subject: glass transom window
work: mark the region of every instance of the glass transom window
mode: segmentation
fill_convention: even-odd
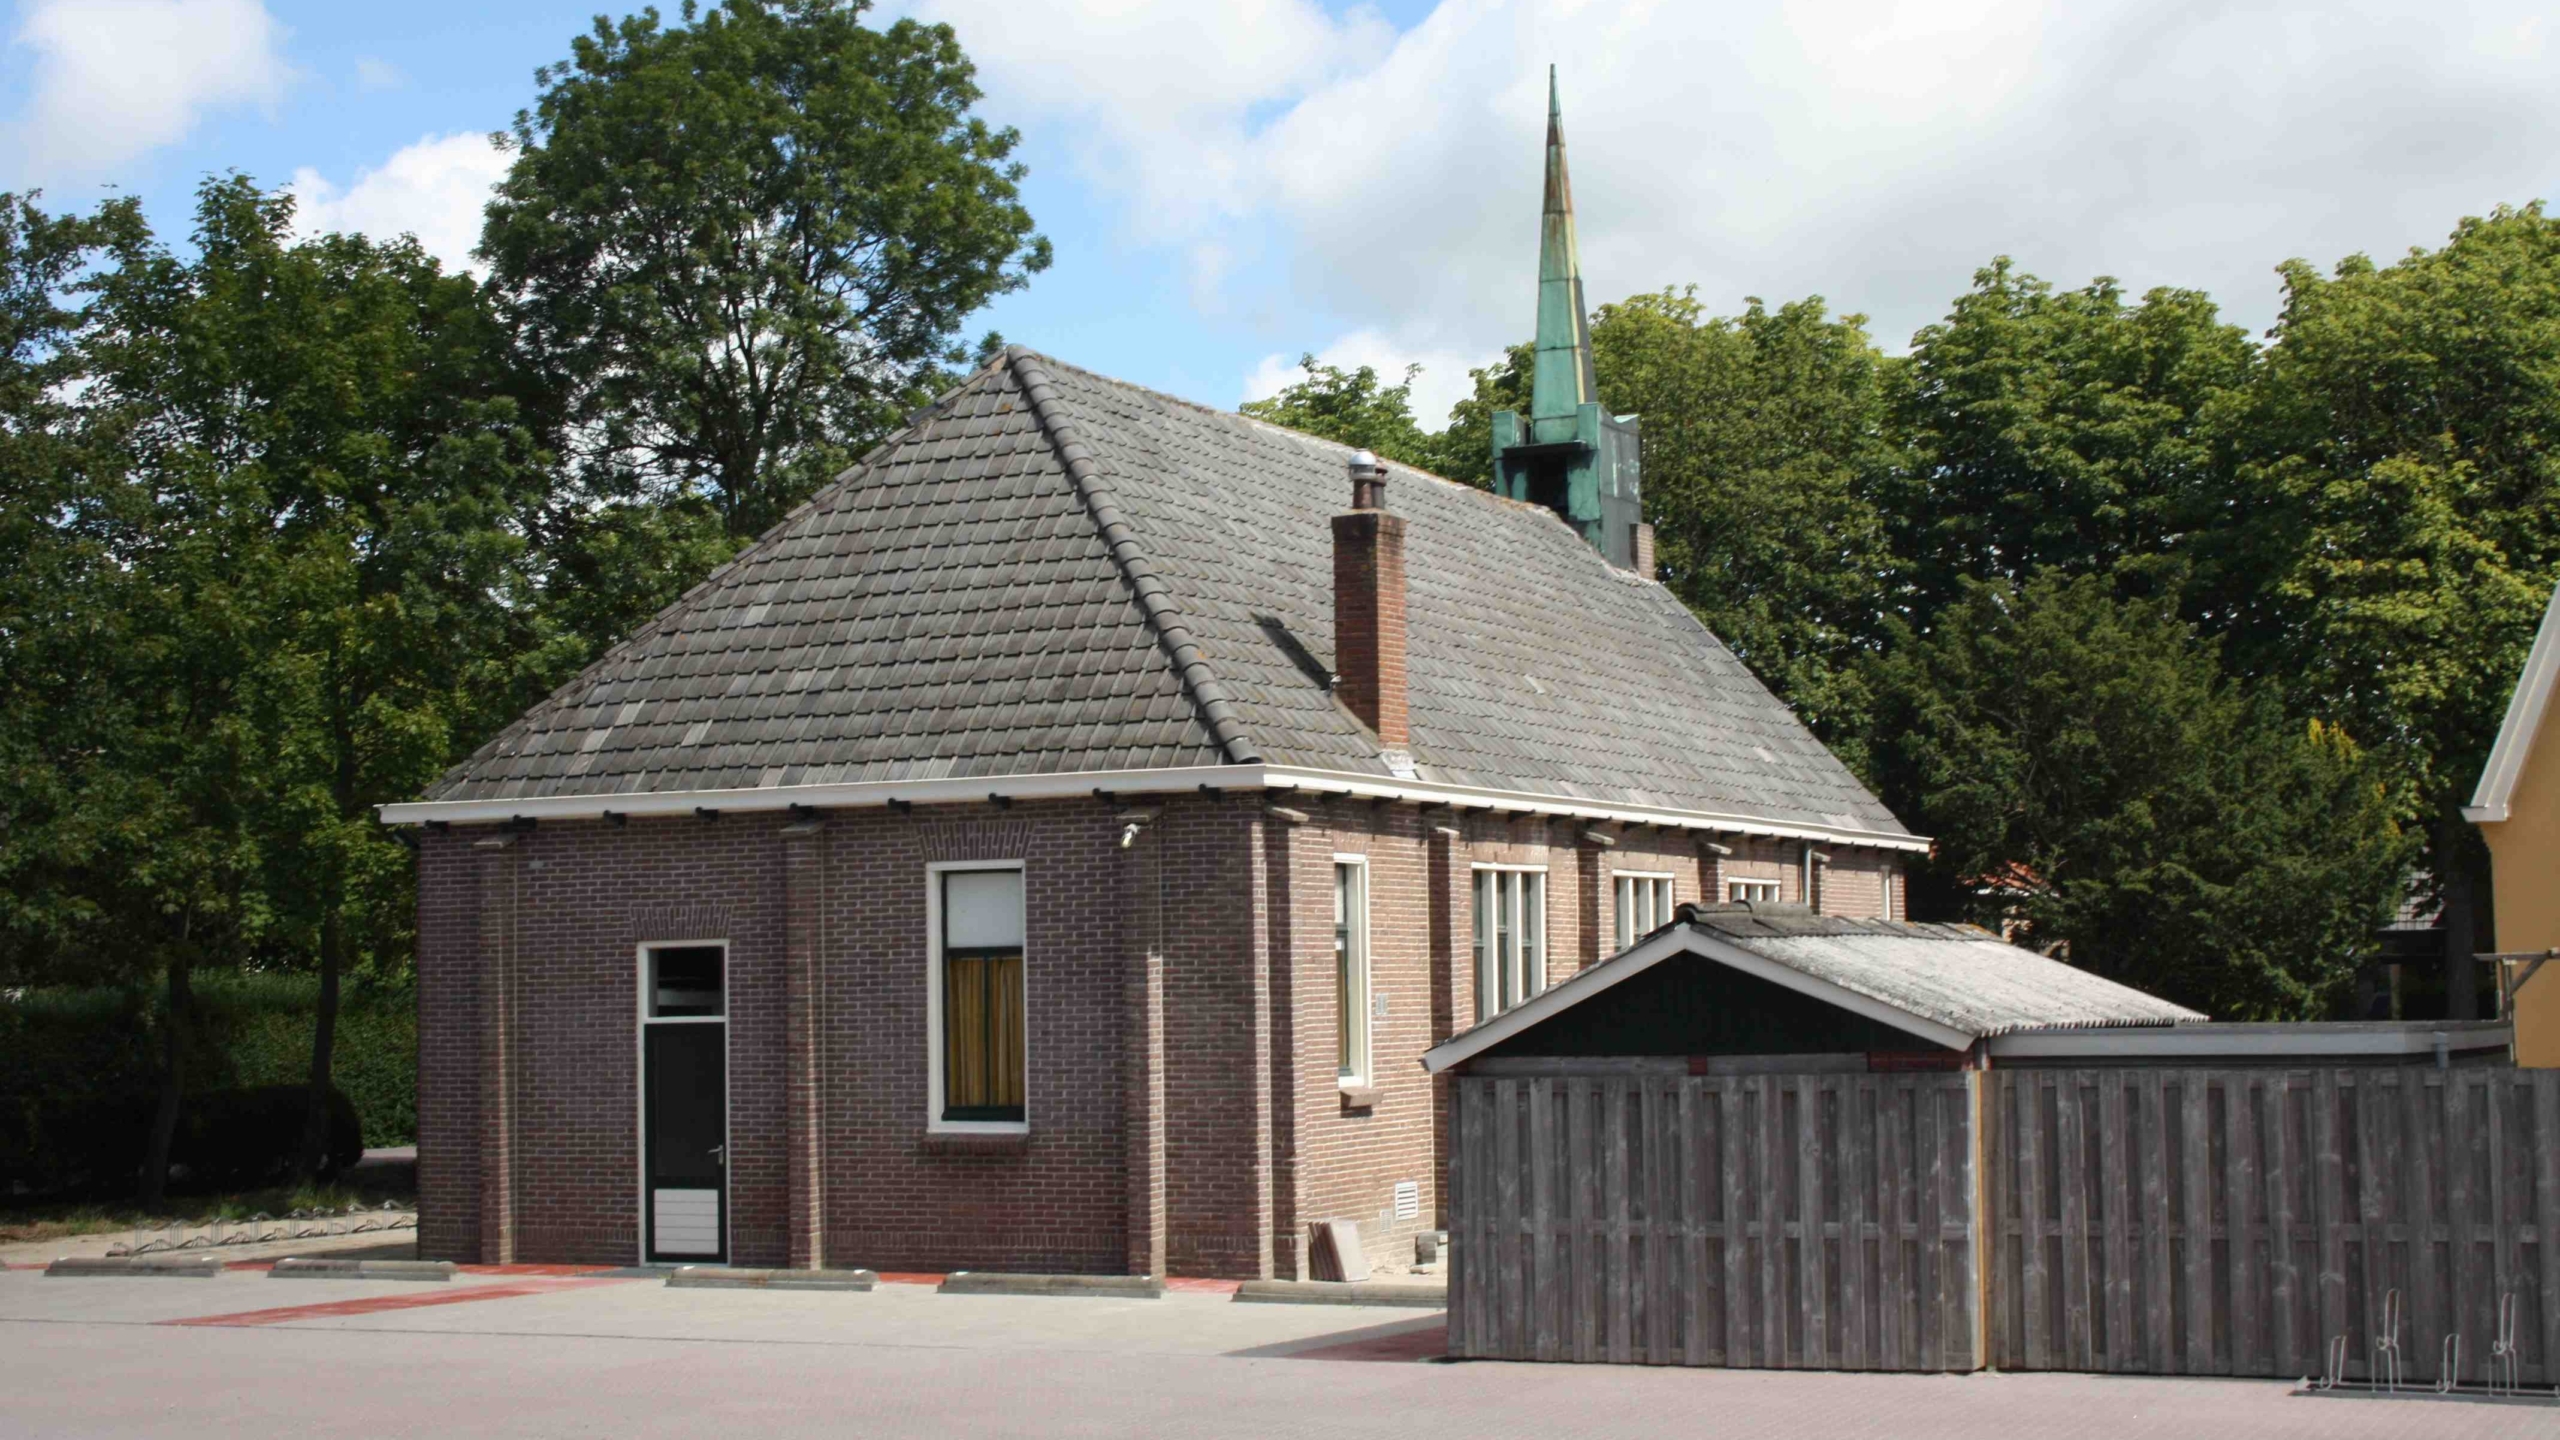
[[[1474,871],[1474,954],[1478,1018],[1482,1020],[1518,1004],[1545,989],[1545,873],[1542,869],[1479,867]]]
[[[1623,952],[1636,941],[1671,920],[1674,902],[1674,879],[1671,875],[1621,872],[1615,876],[1615,950]]]

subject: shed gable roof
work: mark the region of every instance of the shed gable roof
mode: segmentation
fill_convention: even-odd
[[[1148,392],[1015,349],[962,384],[741,554],[446,776],[428,798],[463,801],[1190,767],[1254,762],[1381,777],[1395,774],[1376,739],[1327,689],[1333,639],[1330,518],[1348,503],[1347,447]],[[1411,757],[1419,779],[1448,785],[1737,816],[1833,831],[1908,833],[1668,590],[1611,567],[1550,512],[1394,465],[1386,506],[1407,518]]]
[[[1682,906],[1676,920],[1625,951],[1427,1052],[1423,1064],[1435,1073],[1477,1055],[1659,964],[1684,956],[1734,967],[1953,1049],[1983,1038],[2031,1029],[2173,1025],[2206,1020],[2205,1015],[2014,945],[1975,926],[1815,916],[1793,906]]]

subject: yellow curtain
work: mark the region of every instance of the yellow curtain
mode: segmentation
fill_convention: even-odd
[[[946,957],[944,1006],[946,1110],[957,1112],[982,1112],[1004,1109],[1020,1114],[1024,1093],[1024,1033],[1023,962],[1019,952]]]

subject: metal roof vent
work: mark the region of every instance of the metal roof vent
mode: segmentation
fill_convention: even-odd
[[[1354,451],[1349,457],[1348,468],[1353,488],[1352,506],[1356,510],[1382,510],[1387,471],[1374,452],[1363,449]]]

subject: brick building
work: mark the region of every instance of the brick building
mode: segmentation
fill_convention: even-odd
[[[1846,916],[1899,913],[1898,860],[1923,847],[1650,574],[1631,423],[1593,399],[1559,136],[1552,124],[1537,389],[1531,412],[1496,424],[1501,494],[1486,494],[1236,415],[1192,406],[1014,349],[981,371],[387,822],[419,826],[421,1254],[488,1261],[682,1260],[1237,1276],[1304,1275],[1311,1223],[1352,1217],[1381,1260],[1438,1220],[1445,1091],[1417,1062],[1436,1043],[1664,925],[1678,901],[1775,898]]]

